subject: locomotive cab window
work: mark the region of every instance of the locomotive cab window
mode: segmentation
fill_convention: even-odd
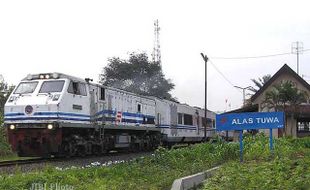
[[[86,87],[86,85],[82,83],[76,82],[71,81],[68,88],[68,92],[72,94],[78,95],[87,96]]]
[[[44,81],[40,89],[39,93],[46,93],[57,92],[61,92],[63,88],[64,84],[65,81],[61,80],[57,81]]]
[[[14,92],[14,94],[22,94],[33,93],[36,88],[36,87],[38,83],[39,82],[21,82],[18,86]]]
[[[103,100],[104,102],[105,98],[105,89],[104,88],[100,88],[100,100]]]

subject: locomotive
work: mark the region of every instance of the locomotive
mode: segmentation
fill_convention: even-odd
[[[5,104],[4,121],[4,126],[7,130],[8,138],[13,150],[17,152],[19,156],[83,156],[93,154],[98,155],[112,150],[125,149],[132,151],[150,150],[162,145],[170,146],[176,143],[191,143],[203,141],[204,133],[204,123],[210,129],[214,128],[215,112],[207,111],[207,119],[205,119],[203,109],[155,97],[143,96],[99,84],[95,84],[89,79],[84,79],[60,73],[43,73],[41,74],[30,74],[22,80],[15,88]],[[211,137],[215,131],[207,131],[207,137]]]

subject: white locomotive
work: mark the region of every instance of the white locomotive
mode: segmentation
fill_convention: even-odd
[[[204,110],[186,105],[153,97],[142,96],[121,90],[97,84],[91,83],[89,79],[83,79],[59,73],[45,73],[43,74],[30,74],[17,85],[5,105],[5,125],[8,131],[9,142],[19,155],[24,156],[61,155],[71,156],[75,155],[100,154],[113,149],[124,148],[131,150],[144,150],[156,148],[161,143],[168,145],[181,142],[191,143],[201,141],[204,136],[204,130],[203,123],[207,123],[208,128],[214,128],[215,113],[208,111],[206,121],[204,117]],[[207,137],[211,137],[214,133],[208,130]]]

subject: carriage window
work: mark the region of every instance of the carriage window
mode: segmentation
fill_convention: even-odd
[[[202,122],[202,126],[206,126],[207,125],[207,121],[206,118],[202,117],[201,116]]]
[[[38,83],[39,82],[21,82],[18,86],[14,92],[14,94],[20,94],[33,93],[36,88],[36,87]]]
[[[146,124],[155,124],[155,118],[151,117],[144,116],[143,118],[143,122],[141,123]]]
[[[193,125],[193,119],[192,115],[186,114],[184,114],[184,125]]]
[[[69,85],[68,90],[69,93],[78,95],[87,96],[86,87],[86,85],[85,84],[71,81]]]
[[[183,124],[182,119],[183,121],[183,117],[182,113],[178,113],[178,124]]]
[[[63,88],[64,84],[65,81],[61,80],[62,81],[47,81],[43,82],[43,83],[40,89],[39,93],[44,93],[57,92],[61,92]]]
[[[155,124],[155,118],[147,118],[147,119],[146,123],[149,124]]]
[[[105,89],[104,88],[100,88],[100,100],[105,100]]]
[[[138,112],[141,112],[141,104],[138,104],[137,107]]]
[[[159,113],[157,113],[157,125],[161,125],[161,114]]]
[[[202,122],[203,126],[210,127],[214,126],[214,123],[215,121],[209,118],[205,119],[206,118],[202,117]]]

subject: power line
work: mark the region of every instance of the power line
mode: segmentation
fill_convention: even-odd
[[[209,58],[208,60],[219,74],[233,87],[235,86],[223,73],[219,70],[217,66],[215,66],[215,65]],[[238,90],[238,91],[242,92],[239,90]],[[234,89],[236,89],[235,87]]]
[[[266,55],[256,56],[240,57],[210,57],[213,59],[246,59],[263,58],[277,56],[279,56],[291,54],[292,53],[281,53],[279,54],[274,54]],[[215,69],[226,81],[227,82],[233,87],[235,87],[235,85],[224,75],[216,65],[212,62],[210,58],[208,60]],[[310,49],[304,49],[302,52],[310,51]],[[239,91],[241,92],[240,89]]]
[[[253,56],[236,57],[210,57],[213,59],[250,59],[265,58],[279,56],[288,55],[292,53],[290,52],[286,52],[288,53],[271,54],[267,55]],[[310,49],[306,49],[301,52],[303,52],[310,51]]]

